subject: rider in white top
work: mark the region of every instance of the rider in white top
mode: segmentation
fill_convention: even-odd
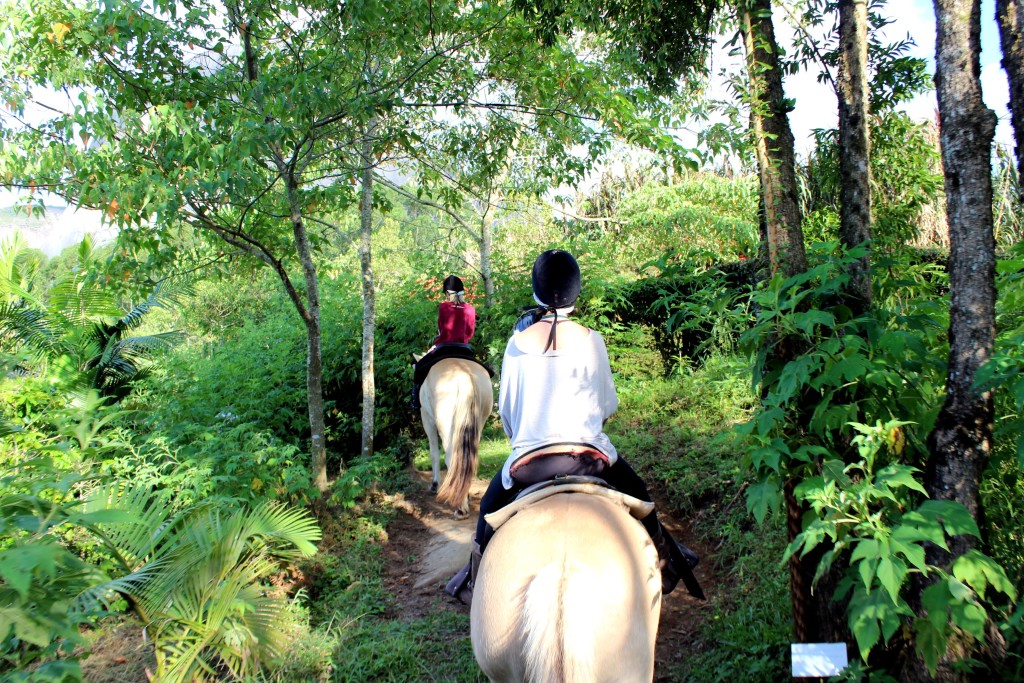
[[[501,419],[505,432],[511,441],[512,451],[502,470],[502,484],[509,490],[514,484],[510,471],[511,465],[525,454],[551,444],[568,443],[586,444],[606,455],[610,466],[617,460],[616,450],[603,430],[604,422],[616,412],[618,402],[604,340],[597,332],[583,328],[581,336],[568,328],[571,322],[564,318],[570,309],[565,309],[558,324],[561,329],[558,335],[563,338],[563,348],[544,351],[537,348],[537,343],[524,337],[528,332],[518,333],[510,338],[503,358],[498,404]],[[564,338],[570,334],[577,338],[569,349]]]
[[[603,430],[603,424],[619,406],[605,345],[601,335],[567,318],[581,290],[580,269],[575,259],[565,251],[549,250],[538,256],[531,275],[535,298],[542,308],[534,315],[523,316],[507,346],[502,367],[499,400],[499,409],[505,431],[511,440],[512,453],[481,499],[474,551],[470,563],[449,582],[445,591],[465,602],[471,599],[472,577],[493,531],[484,516],[510,503],[521,490],[538,479],[565,474],[587,474],[599,476],[618,490],[645,501],[652,501],[643,481],[617,453]],[[662,560],[663,593],[669,593],[682,578],[693,596],[704,597],[691,571],[699,559],[693,552],[673,541],[653,511],[641,521],[651,536]]]

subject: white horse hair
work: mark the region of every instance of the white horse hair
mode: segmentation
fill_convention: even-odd
[[[520,511],[499,528],[485,550],[474,588],[471,610],[471,640],[477,661],[492,683],[614,683],[649,682],[653,679],[655,645],[661,605],[661,578],[657,553],[646,531],[621,503],[586,493],[557,493]]]
[[[469,515],[469,489],[478,467],[480,437],[494,402],[492,385],[488,371],[475,361],[462,358],[444,358],[432,366],[420,390],[421,418],[428,439],[432,466],[432,479],[431,490],[440,502],[452,506],[458,519]],[[442,485],[440,481],[440,465],[439,438],[445,454],[445,461],[448,471]]]

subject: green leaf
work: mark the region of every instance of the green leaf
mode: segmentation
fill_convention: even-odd
[[[53,543],[35,543],[33,544],[17,546],[0,552],[0,575],[18,594],[23,601],[28,599],[30,586],[34,578],[38,576],[53,576],[57,563],[58,557],[67,551]]]
[[[911,511],[904,514],[901,524],[895,527],[890,538],[909,544],[919,542],[931,542],[944,549],[949,549],[941,525],[936,519],[927,517],[916,511]]]
[[[825,486],[825,481],[823,477],[810,477],[800,482],[794,489],[793,495],[799,500],[811,501],[819,497],[821,492]]]
[[[878,555],[865,557],[858,565],[858,572],[866,592],[870,592],[875,578],[880,559]]]
[[[842,359],[829,370],[847,382],[855,381],[865,375],[870,367],[870,364],[865,357],[857,355],[852,355]]]
[[[895,604],[879,590],[869,594],[860,589],[856,589],[851,597],[848,615],[848,624],[856,639],[862,658],[867,659],[871,649],[882,637],[888,640],[900,625],[902,617],[912,613],[904,602]]]
[[[917,569],[922,572],[926,570],[927,566],[924,549],[922,546],[912,542],[904,542],[904,538],[897,538],[898,529],[891,535],[889,540],[891,549],[895,553],[900,553]]]
[[[1016,593],[1015,589],[1002,567],[989,557],[975,550],[971,550],[955,560],[952,567],[952,572],[955,577],[971,587],[984,599],[988,586],[1006,595],[1012,600],[1016,600]]]
[[[916,651],[924,661],[930,673],[934,676],[937,670],[939,658],[945,653],[948,641],[948,630],[945,625],[937,626],[929,619],[916,619],[915,624],[916,637],[914,641]]]
[[[969,512],[962,504],[951,501],[927,500],[917,510],[924,517],[937,520],[941,523],[947,534],[953,536],[964,534],[980,538],[980,533],[977,524]]]
[[[966,603],[955,605],[951,610],[951,617],[954,624],[973,636],[977,640],[982,642],[985,638],[985,627],[988,618],[985,609],[976,603]]]
[[[866,538],[856,540],[856,545],[851,555],[850,561],[851,563],[859,562],[868,558],[877,558],[880,556],[879,547],[879,541],[872,538]]]
[[[948,612],[954,601],[948,581],[939,581],[922,590],[921,601],[922,607],[927,611],[927,620],[936,628],[945,628],[948,618]]]
[[[888,593],[894,604],[898,603],[900,590],[907,573],[906,566],[900,561],[891,557],[882,557],[879,563],[877,572],[877,576],[882,586]]]
[[[797,312],[791,316],[791,320],[796,328],[808,335],[813,334],[815,326],[822,325],[831,328],[835,327],[836,322],[835,318],[832,314],[825,311],[816,310]]]
[[[876,484],[884,485],[891,488],[902,487],[918,491],[923,494],[926,494],[924,487],[915,479],[914,474],[920,471],[913,467],[893,464],[888,466],[877,472],[875,478]]]
[[[19,638],[27,642],[42,648],[49,646],[51,642],[52,634],[50,627],[43,621],[32,617],[32,614],[22,613],[18,613],[13,621],[15,635]]]
[[[758,524],[762,524],[769,511],[777,510],[781,502],[782,495],[777,478],[772,478],[753,484],[748,488],[746,504],[748,512],[753,514]]]

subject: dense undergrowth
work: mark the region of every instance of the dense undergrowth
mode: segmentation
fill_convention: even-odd
[[[203,631],[205,666],[228,677],[231,657],[256,627],[243,618],[266,598],[279,599],[283,643],[236,676],[275,681],[478,681],[465,616],[445,612],[406,621],[382,581],[385,542],[393,497],[412,485],[405,465],[427,468],[425,443],[407,413],[411,352],[422,350],[434,333],[438,283],[471,248],[449,232],[448,257],[431,254],[420,244],[429,219],[397,205],[378,242],[377,455],[358,458],[360,304],[356,254],[341,244],[325,251],[322,282],[325,398],[332,489],[321,499],[308,473],[304,335],[297,315],[273,278],[258,272],[193,281],[176,302],[147,309],[137,338],[173,329],[185,337],[173,350],[153,348],[139,357],[149,376],[117,403],[71,388],[76,358],[106,357],[88,346],[30,349],[25,341],[3,336],[4,379],[0,380],[0,464],[7,475],[0,478],[0,588],[16,607],[0,620],[0,676],[14,680],[76,680],[77,658],[125,620],[139,619],[130,582],[96,592],[147,567],[145,552],[128,559],[108,531],[125,520],[118,507],[96,508],[96,491],[137,491],[137,515],[163,511],[184,531],[201,519],[209,532],[226,523],[207,516],[212,506],[241,520],[263,509],[313,511],[320,530],[287,538],[266,525],[237,544],[239,565],[284,538],[218,623]],[[870,321],[852,321],[830,305],[844,255],[828,242],[811,249],[814,271],[804,282],[758,284],[754,188],[750,182],[694,175],[669,186],[651,184],[619,199],[620,222],[600,229],[589,223],[548,225],[544,245],[568,248],[580,258],[585,288],[575,315],[603,333],[608,345],[622,405],[607,431],[677,515],[690,519],[718,579],[709,620],[698,626],[694,652],[667,674],[679,681],[771,681],[786,678],[790,627],[785,526],[777,511],[779,463],[797,462],[809,480],[830,475],[840,489],[856,482],[833,474],[858,463],[853,423],[900,422],[875,446],[881,466],[920,467],[942,388],[946,285],[942,259],[929,252],[895,249],[875,261],[879,313]],[[1006,243],[1000,265],[999,341],[984,381],[997,390],[997,439],[983,487],[987,551],[1016,588],[1024,577],[1021,522],[1024,385],[1021,245]],[[496,369],[518,308],[530,304],[529,269],[537,247],[534,224],[508,222],[495,242],[497,305],[487,310],[473,291],[481,317],[475,345]],[[997,674],[1015,681],[1024,644],[1013,601],[990,593],[984,605],[1005,636],[1010,654]],[[38,300],[73,266],[79,282],[102,283],[104,252],[69,254],[34,287]],[[805,335],[808,350],[793,367],[767,368],[758,354],[779,328]],[[505,438],[493,419],[482,443],[481,477],[492,476],[508,453]],[[812,429],[791,434],[793,399],[814,403]],[[911,485],[890,508],[870,503],[866,513],[891,515],[922,503]],[[61,321],[69,338],[86,339],[87,317]],[[204,620],[220,598],[195,605]],[[829,226],[828,205],[819,205],[815,219]],[[816,303],[809,309],[788,304],[798,296]]]

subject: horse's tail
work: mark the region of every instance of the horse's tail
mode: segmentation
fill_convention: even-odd
[[[461,506],[465,500],[478,468],[478,457],[479,439],[486,416],[479,414],[475,385],[471,374],[468,374],[456,401],[448,439],[448,452],[446,456],[448,471],[436,495],[437,501],[455,507]]]
[[[597,602],[588,590],[592,583],[576,577],[571,581],[566,581],[566,572],[561,564],[551,563],[540,570],[527,586],[521,618],[526,671],[525,680],[535,682],[557,681],[567,683],[584,683],[597,680],[594,665],[597,644],[592,640],[593,624],[599,621],[601,615],[595,613]]]

